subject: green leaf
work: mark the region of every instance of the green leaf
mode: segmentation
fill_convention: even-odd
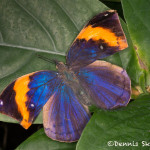
[[[104,1],[108,2],[106,1],[111,2],[120,2],[120,0],[100,0],[103,2],[103,1],[106,2]]]
[[[34,0],[35,1],[27,0],[25,1],[21,0],[9,1],[1,0],[0,3],[0,92],[10,83],[18,77],[28,73],[40,70],[52,70],[56,69],[54,65],[44,61],[38,58],[37,54],[43,55],[49,58],[54,58],[60,61],[65,61],[65,53],[69,48],[72,42],[75,38],[79,32],[88,21],[93,16],[108,9],[106,6],[97,0],[94,1],[90,0],[79,1],[61,0],[46,0],[42,1]],[[123,67],[126,69],[132,81],[132,86],[135,87],[139,84],[139,78],[143,73],[137,61],[136,53],[133,49],[133,46],[128,33],[125,23],[121,21],[127,37],[128,41],[129,47],[125,50],[107,58],[107,60],[113,63]],[[8,117],[4,117],[4,115],[0,115],[0,121],[8,121],[12,122],[12,119],[8,119]],[[42,117],[39,117],[37,123],[42,123]]]
[[[72,42],[75,38],[84,25],[92,16],[107,9],[107,7],[98,1],[93,1],[91,6],[91,0],[80,1],[60,0],[52,1],[54,0],[46,0],[42,1],[34,0],[35,1],[27,0],[26,1],[20,0],[10,1],[0,0],[0,93],[10,83],[17,78],[25,74],[36,71],[41,70],[56,70],[55,66],[38,58],[37,54],[43,55],[49,58],[54,58],[60,61],[66,62],[64,57]],[[4,115],[0,114],[0,120],[10,122],[17,122],[14,120]],[[42,123],[42,117],[38,117],[35,123]]]
[[[26,140],[15,149],[18,150],[35,150],[33,149],[38,150],[75,150],[76,144],[77,143],[66,143],[55,141],[54,141],[46,136],[44,131],[45,130],[41,129],[35,133]]]
[[[119,149],[136,149],[134,150],[141,149],[148,149],[148,147],[143,147],[142,145],[142,141],[144,141],[149,142],[150,136],[149,130],[150,128],[150,115],[149,111],[150,105],[150,95],[145,95],[147,96],[142,96],[138,98],[138,99],[134,101],[129,103],[128,107],[123,108],[121,109],[108,111],[104,110],[99,110],[95,112],[88,124],[84,130],[80,139],[77,145],[77,150],[86,150],[84,149],[93,150],[105,150],[110,149],[114,150]],[[115,141],[120,142],[129,142],[134,143],[138,142],[138,147],[136,146],[108,146],[108,141],[112,141],[112,143],[115,143]]]
[[[150,28],[149,30],[150,24],[150,14],[149,16],[150,12],[149,5],[150,7],[150,1],[132,0],[122,0],[122,4],[124,13],[125,19],[127,23],[129,32],[134,46],[134,52],[135,50],[138,57],[138,60],[141,66],[145,72],[145,76],[144,74],[142,78],[140,78],[141,87],[144,89],[150,86],[150,70],[150,53],[149,49],[150,45],[149,40],[150,42]]]

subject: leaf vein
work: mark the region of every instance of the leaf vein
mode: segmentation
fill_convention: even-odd
[[[57,52],[55,52],[51,50],[41,49],[30,47],[28,47],[16,45],[4,43],[0,43],[0,46],[3,46],[16,48],[28,50],[37,52],[41,52],[45,53],[54,54],[58,55],[65,56],[65,53]]]
[[[70,15],[68,11],[60,4],[61,3],[56,0],[53,1],[61,8],[71,21],[78,31],[80,30],[77,25],[73,19]]]
[[[40,25],[47,35],[51,41],[54,48],[54,52],[55,50],[57,53],[58,49],[57,51],[55,44],[56,45],[51,35],[41,22],[30,12],[28,11],[30,10],[28,10],[23,6],[16,0],[14,1],[27,13]]]

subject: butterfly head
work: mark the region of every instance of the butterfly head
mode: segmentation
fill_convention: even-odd
[[[60,71],[58,72],[63,72],[64,70],[68,70],[68,67],[62,62],[55,61],[56,65],[56,68]]]

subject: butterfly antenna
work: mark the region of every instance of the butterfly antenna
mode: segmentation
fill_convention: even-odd
[[[57,60],[53,59],[50,59],[48,58],[37,54],[38,58],[39,58],[46,61],[56,65],[58,63]]]

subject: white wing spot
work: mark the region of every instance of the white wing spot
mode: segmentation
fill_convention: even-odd
[[[108,14],[104,14],[104,16],[108,16]]]
[[[100,45],[100,49],[103,49],[103,47],[104,46]]]
[[[3,102],[0,98],[0,106],[4,105],[3,104]]]
[[[29,105],[33,108],[35,105],[32,103]]]

